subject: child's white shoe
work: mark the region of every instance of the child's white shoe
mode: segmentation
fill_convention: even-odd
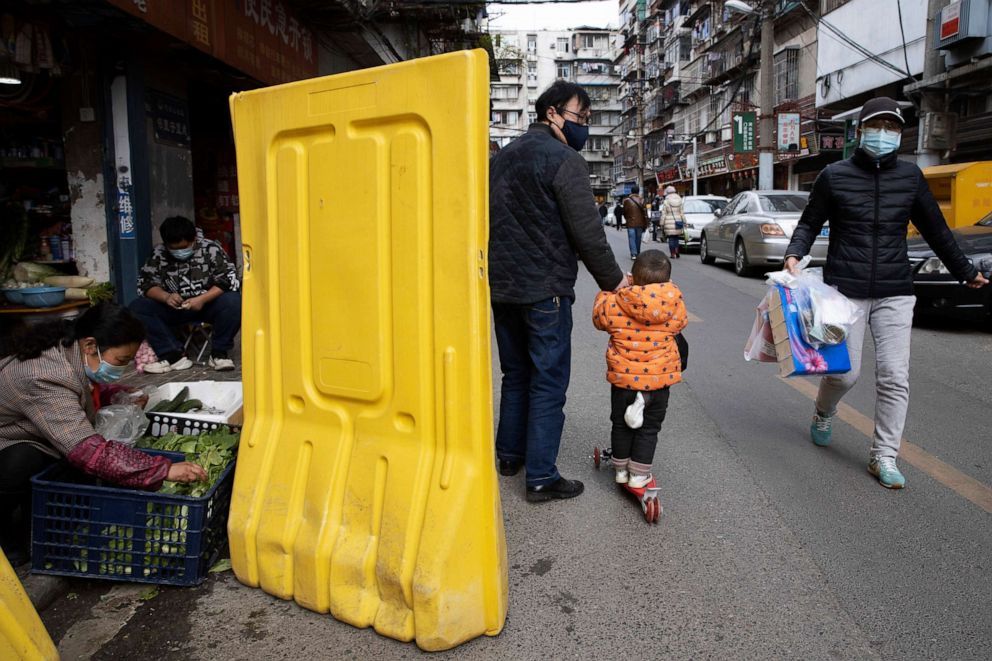
[[[642,393],[638,392],[634,402],[628,406],[625,412],[624,417],[625,422],[630,429],[638,429],[643,425],[644,398]]]
[[[624,469],[617,469],[615,472],[615,482],[618,484],[627,484],[629,479],[629,474],[628,470]]]
[[[651,473],[646,475],[636,475],[630,476],[627,482],[627,485],[632,488],[644,488],[651,482],[652,478]]]

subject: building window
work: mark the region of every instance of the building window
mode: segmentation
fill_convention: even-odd
[[[571,66],[567,63],[559,62],[557,65],[557,77],[560,79],[567,80],[571,78]]]
[[[536,54],[537,50],[537,35],[533,34],[527,34],[527,52],[529,53]]]
[[[492,123],[500,125],[516,125],[518,120],[518,111],[493,111],[491,117]]]
[[[567,37],[558,37],[557,40],[557,51],[566,53],[569,52],[569,41]]]
[[[537,122],[537,113],[535,112],[528,112],[528,123],[532,124]]]
[[[774,69],[776,97],[776,105],[784,102],[798,99],[799,95],[798,77],[799,73],[799,59],[800,49],[796,47],[790,47],[780,52],[774,56]]]
[[[691,35],[686,35],[679,38],[679,61],[688,61],[691,59],[692,43],[692,39]]]
[[[847,3],[850,0],[824,0],[822,12],[824,14],[833,11]]]
[[[517,87],[513,86],[493,86],[491,93],[492,98],[498,100],[514,100],[518,98],[519,94]]]
[[[520,74],[520,66],[518,61],[514,60],[498,60],[497,62],[498,70],[500,74],[516,76]]]

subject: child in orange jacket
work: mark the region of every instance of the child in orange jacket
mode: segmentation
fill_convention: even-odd
[[[611,333],[606,355],[608,369],[606,378],[611,384],[612,457],[617,483],[641,489],[651,482],[651,467],[659,432],[666,415],[671,386],[681,381],[681,363],[675,337],[686,325],[688,316],[681,291],[671,280],[671,262],[659,250],[647,250],[639,255],[632,267],[632,286],[613,292],[599,292],[594,305],[593,322],[596,328]],[[639,428],[632,428],[625,420],[625,413],[640,395],[643,399],[643,417]]]

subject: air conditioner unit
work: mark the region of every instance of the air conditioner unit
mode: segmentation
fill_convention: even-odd
[[[608,149],[604,150],[602,150],[602,156],[607,157],[608,157],[611,155],[611,151]]]

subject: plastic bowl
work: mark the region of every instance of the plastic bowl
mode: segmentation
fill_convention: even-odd
[[[6,297],[7,301],[13,304],[23,304],[24,300],[23,298],[22,289],[2,289],[3,293]]]
[[[38,287],[36,288],[27,288],[19,290],[23,297],[23,304],[28,307],[41,308],[59,306],[65,301],[65,287]]]

